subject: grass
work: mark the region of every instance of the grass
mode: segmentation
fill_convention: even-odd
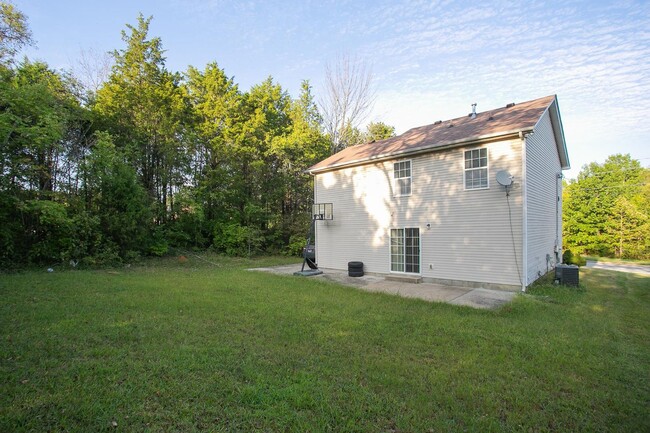
[[[99,271],[34,271],[0,276],[0,382],[0,431],[310,431],[426,432],[431,431],[560,431],[650,431],[649,405],[650,329],[650,279],[628,274],[582,268],[580,290],[541,284],[498,311],[486,311],[359,291],[320,280],[243,271],[245,267],[279,264],[287,259],[231,260],[211,256],[210,263],[191,257],[185,264],[169,258],[126,269]]]

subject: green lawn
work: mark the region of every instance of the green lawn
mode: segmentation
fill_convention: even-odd
[[[245,267],[282,263],[282,259],[238,260],[210,258],[216,265],[192,258],[184,264],[170,258],[127,269],[96,271],[34,271],[0,276],[0,383],[0,431],[286,431],[350,431],[387,432],[489,431],[562,432],[593,431],[650,432],[650,278],[597,270],[581,270],[582,290],[541,285],[499,311],[486,311],[364,292],[319,280],[244,271]]]

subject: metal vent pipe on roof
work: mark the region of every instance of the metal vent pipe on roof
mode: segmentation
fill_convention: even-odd
[[[472,109],[472,114],[471,112],[470,116],[472,119],[476,118],[477,114],[476,113],[476,109],[477,103],[473,103],[472,105],[471,103]]]

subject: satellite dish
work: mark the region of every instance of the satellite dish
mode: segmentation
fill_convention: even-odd
[[[513,181],[513,177],[511,174],[504,170],[503,170],[496,173],[496,179],[499,184],[503,186],[507,187],[511,185]]]

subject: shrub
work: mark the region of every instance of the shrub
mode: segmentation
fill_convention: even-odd
[[[249,226],[243,226],[235,222],[223,224],[217,224],[214,231],[214,235],[213,244],[218,251],[230,256],[249,256],[258,253],[261,249],[264,239],[260,230]]]
[[[128,263],[132,263],[139,262],[141,259],[141,254],[137,251],[130,250],[125,253],[124,257],[124,261]]]
[[[152,255],[160,257],[166,254],[169,250],[169,245],[165,236],[164,230],[161,228],[157,228],[154,232],[152,238],[151,244],[149,247],[148,252]]]
[[[203,208],[203,204],[193,196],[193,192],[188,188],[183,188],[175,196],[175,206],[176,210],[173,219],[166,224],[165,231],[165,237],[169,242],[170,246],[175,247],[189,248],[193,246],[198,246],[202,248],[209,246],[209,235],[211,230],[208,226]]]
[[[59,262],[65,259],[72,245],[72,219],[68,216],[65,205],[49,200],[29,200],[22,205],[24,217],[27,222],[26,231],[29,235],[29,250],[28,257],[30,262],[34,263]]]
[[[306,240],[304,235],[293,234],[295,235],[291,235],[289,242],[285,249],[285,254],[292,256],[302,256],[302,251],[306,244]]]
[[[103,245],[96,251],[94,255],[87,256],[82,258],[79,263],[82,268],[88,268],[118,266],[122,264],[122,260],[119,254],[119,248],[110,242]]]
[[[580,266],[582,266],[586,265],[586,259],[579,255],[580,254],[575,254],[569,249],[567,249],[563,254],[563,263],[568,264]]]

